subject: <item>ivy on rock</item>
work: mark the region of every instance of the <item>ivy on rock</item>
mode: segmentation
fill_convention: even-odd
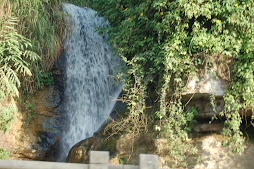
[[[162,126],[157,126],[156,128],[164,131],[171,144],[169,146],[171,154],[173,154],[177,162],[184,162],[184,156],[190,149],[190,145],[185,143],[189,141],[188,137],[189,125],[193,119],[195,111],[186,111],[181,102],[181,93],[185,90],[186,80],[194,74],[198,72],[199,68],[203,66],[207,69],[211,68],[213,57],[220,56],[226,63],[230,59],[234,65],[232,72],[233,77],[229,78],[230,83],[230,87],[224,97],[225,103],[225,110],[219,114],[226,117],[226,127],[223,131],[225,138],[225,143],[229,145],[233,150],[241,153],[244,150],[242,145],[244,140],[240,128],[242,122],[239,112],[246,110],[254,110],[254,83],[253,79],[254,69],[254,11],[253,0],[246,0],[242,1],[232,0],[191,0],[175,0],[171,1],[167,0],[107,0],[103,1],[97,0],[93,0],[92,5],[94,9],[98,11],[98,15],[102,16],[109,21],[110,25],[106,28],[101,29],[102,33],[107,33],[110,37],[109,42],[126,63],[127,69],[125,77],[126,84],[125,88],[126,92],[126,97],[124,101],[128,102],[130,116],[138,116],[145,114],[161,120]],[[154,109],[146,109],[152,105]]]

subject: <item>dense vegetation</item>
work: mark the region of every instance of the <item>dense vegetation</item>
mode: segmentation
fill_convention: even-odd
[[[57,0],[37,0],[33,1],[27,0],[2,0],[0,3],[0,109],[0,130],[5,131],[9,128],[9,124],[15,117],[17,110],[16,105],[13,99],[19,96],[20,90],[24,93],[32,93],[44,86],[48,82],[47,80],[50,70],[57,58],[60,52],[62,43],[64,26],[63,16],[61,4],[61,1]]]
[[[126,81],[126,96],[123,100],[128,103],[129,109],[129,121],[124,123],[127,128],[131,128],[138,133],[146,130],[147,119],[155,118],[160,119],[161,125],[156,128],[165,132],[165,136],[169,139],[170,144],[169,147],[171,154],[175,156],[177,162],[184,161],[184,154],[190,150],[188,142],[188,132],[190,129],[188,124],[192,122],[195,110],[187,111],[181,101],[181,93],[184,91],[187,79],[198,73],[201,67],[209,70],[218,76],[219,73],[212,69],[213,65],[217,63],[214,61],[220,58],[224,61],[226,67],[229,61],[234,67],[231,73],[233,77],[226,78],[230,83],[230,87],[227,93],[224,97],[225,103],[225,110],[219,113],[226,117],[226,126],[223,132],[226,137],[224,143],[230,146],[234,151],[242,152],[243,148],[242,144],[244,140],[240,128],[242,120],[239,113],[249,110],[254,110],[254,83],[253,79],[254,67],[254,13],[253,0],[238,1],[234,0],[195,0],[191,1],[187,0],[176,0],[172,1],[166,0],[107,0],[103,1],[97,0],[93,0],[93,8],[98,11],[99,15],[104,17],[110,22],[110,26],[102,31],[110,35],[110,43],[127,64],[128,70],[124,77]],[[211,96],[211,103],[215,97]]]
[[[226,127],[223,132],[226,137],[224,143],[230,146],[234,151],[243,152],[242,144],[244,140],[240,128],[242,121],[239,112],[254,111],[254,83],[253,79],[254,69],[254,11],[253,0],[238,1],[234,0],[172,0],[91,0],[87,1],[71,0],[70,2],[79,5],[91,6],[110,22],[110,26],[100,31],[110,34],[109,42],[126,63],[127,71],[123,77],[126,82],[125,91],[126,95],[122,100],[128,103],[129,111],[128,117],[119,125],[121,129],[132,131],[135,136],[148,131],[147,124],[156,119],[160,120],[160,125],[156,126],[156,130],[161,130],[170,141],[169,150],[178,163],[184,161],[184,155],[191,150],[188,137],[189,125],[193,120],[195,109],[187,110],[181,101],[182,93],[185,89],[186,81],[199,72],[201,67],[206,68],[211,72],[216,59],[221,57],[225,64],[230,62],[233,66],[230,78],[226,78],[230,83],[230,87],[224,98],[226,104],[225,110],[219,113],[226,117]],[[0,112],[0,129],[6,132],[9,122],[15,117],[16,107],[12,99],[18,96],[21,88],[23,92],[33,92],[47,83],[47,79],[50,75],[49,71],[57,59],[64,36],[64,24],[60,0],[1,0],[0,5]],[[215,99],[211,94],[211,102]],[[219,72],[212,72],[218,76]],[[12,102],[5,102],[8,98]]]

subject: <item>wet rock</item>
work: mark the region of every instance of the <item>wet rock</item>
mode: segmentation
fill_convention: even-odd
[[[60,92],[61,99],[63,100],[64,98],[64,93],[66,77],[66,68],[67,64],[66,61],[65,52],[63,48],[61,52],[61,53],[57,61],[54,65],[52,71],[54,79],[54,85],[53,83],[54,88]]]
[[[46,151],[44,147],[42,147],[38,144],[35,144],[28,146],[19,153],[21,158],[27,160],[43,161],[45,160],[45,153]]]
[[[38,153],[40,152],[36,153],[36,152],[37,151],[33,152],[27,150],[23,150],[20,154],[20,158],[24,159],[25,160],[31,160],[38,161],[42,161],[44,160],[44,156],[42,155],[45,153]]]
[[[90,150],[107,151],[109,151],[111,154],[116,152],[116,138],[119,136],[115,136],[109,137],[110,129],[106,132],[104,131],[105,129],[112,121],[119,120],[121,115],[125,112],[127,107],[125,103],[123,103],[120,101],[116,101],[116,102],[109,116],[94,134],[93,137],[90,137],[81,141],[73,146],[69,152],[66,162],[77,163],[88,163],[89,159],[89,154],[88,154]],[[123,93],[123,92],[117,97],[122,97]]]
[[[34,110],[38,113],[32,122],[27,127],[26,125],[27,130],[25,136],[24,143],[29,146],[23,147],[25,148],[20,147],[19,153],[22,159],[35,160],[41,160],[56,161],[56,153],[59,149],[56,148],[59,141],[62,135],[62,132],[66,126],[64,113],[61,111],[62,107],[60,93],[52,87],[50,87],[38,93],[38,95],[31,99],[31,103],[36,106],[34,106]]]
[[[58,153],[60,152],[60,146],[61,148],[60,143],[61,138],[59,138],[61,137],[57,138],[55,142],[53,142],[55,143],[49,146],[48,151],[46,151],[45,156],[45,160],[48,161],[56,161],[56,157],[58,157]]]
[[[102,137],[91,137],[81,141],[72,147],[69,153],[67,158],[67,162],[74,163],[88,163],[89,161],[89,151],[91,150],[95,150],[99,151],[103,150],[105,151],[109,151],[111,150],[107,147],[105,147],[109,141]]]
[[[47,104],[51,107],[49,112],[47,113],[51,116],[49,116],[43,121],[42,126],[42,130],[38,132],[40,140],[39,138],[38,144],[44,151],[44,160],[51,161],[56,161],[58,156],[58,154],[60,151],[60,143],[62,136],[63,131],[66,129],[68,122],[67,118],[68,120],[67,113],[65,112],[64,103],[63,105],[64,101],[65,75],[66,63],[65,53],[63,49],[58,60],[55,64],[52,70],[53,75],[54,79],[52,86],[50,88],[50,92],[47,93],[46,98]]]

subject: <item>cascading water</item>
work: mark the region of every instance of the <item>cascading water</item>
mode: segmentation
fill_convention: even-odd
[[[64,11],[70,16],[66,21],[69,33],[67,37],[65,46],[67,47],[66,54],[66,61],[67,65],[66,70],[66,87],[64,95],[65,95],[65,108],[68,114],[69,126],[68,130],[64,134],[61,147],[61,156],[58,161],[64,161],[66,158],[71,147],[83,139],[92,136],[93,134],[100,126],[108,116],[112,109],[115,103],[114,98],[115,100],[121,91],[121,83],[115,81],[111,76],[116,71],[117,67],[120,63],[120,59],[114,55],[110,47],[105,41],[105,37],[96,33],[96,28],[103,23],[103,18],[95,16],[96,12],[88,8],[81,8],[71,4],[64,4]]]

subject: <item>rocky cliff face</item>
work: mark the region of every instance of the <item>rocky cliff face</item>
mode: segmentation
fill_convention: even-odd
[[[197,73],[190,76],[187,81],[185,90],[182,94],[182,101],[186,111],[194,109],[199,113],[195,115],[196,120],[199,122],[194,129],[198,132],[202,132],[221,131],[224,126],[222,122],[223,118],[218,114],[224,110],[224,105],[225,105],[223,97],[227,91],[231,80],[232,74],[231,70],[233,66],[233,60],[224,55],[218,54],[212,54],[206,61],[206,65],[200,66]],[[211,119],[214,122],[210,123]]]
[[[226,73],[222,75],[222,74],[219,70],[221,69],[217,68],[222,66],[220,65],[207,69],[200,69],[198,73],[190,77],[189,78],[186,85],[186,90],[182,93],[183,97],[183,102],[187,110],[193,107],[198,111],[198,115],[196,115],[196,118],[201,119],[208,119],[212,117],[210,116],[216,115],[217,117],[219,112],[223,111],[224,107],[224,102],[223,97],[227,90],[228,90],[230,77],[230,70],[226,71]],[[214,108],[213,106],[212,104],[214,104]],[[213,98],[210,97],[212,96]],[[215,100],[210,100],[213,99]]]
[[[7,149],[11,151],[12,153],[10,158],[13,159],[38,160],[45,160],[51,158],[52,160],[52,156],[47,153],[51,150],[51,146],[55,144],[59,140],[61,136],[60,127],[61,127],[58,123],[61,117],[58,111],[61,101],[59,92],[51,87],[43,90],[39,93],[34,96],[32,96],[24,103],[20,103],[18,115],[17,119],[12,123],[11,128],[8,132],[0,136],[3,144],[0,143],[0,146]]]

